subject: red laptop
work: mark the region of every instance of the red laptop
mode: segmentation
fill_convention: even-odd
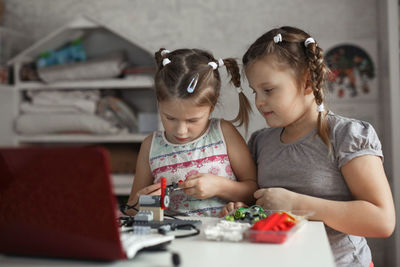
[[[142,248],[170,241],[174,237],[155,234],[148,235],[145,240],[139,240],[120,231],[116,215],[117,204],[112,188],[110,174],[110,166],[108,156],[105,150],[100,147],[30,147],[28,148],[0,148],[0,254],[6,254],[102,260],[113,260],[131,258]]]

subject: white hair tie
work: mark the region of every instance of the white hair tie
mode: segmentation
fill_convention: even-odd
[[[166,49],[165,49],[160,52],[161,56],[162,56],[166,55],[170,53],[170,51]]]
[[[162,62],[163,66],[166,66],[168,64],[172,62],[167,58],[164,58]]]
[[[216,70],[218,68],[218,64],[214,62],[210,62],[207,64],[213,68],[213,70]]]
[[[218,66],[220,67],[224,66],[224,62],[223,59],[219,58],[221,59],[218,59]]]
[[[320,113],[325,111],[325,108],[323,103],[321,103],[321,104],[317,106],[317,111]]]
[[[282,36],[279,32],[277,35],[273,37],[274,43],[277,43],[282,42]]]
[[[314,43],[315,43],[315,40],[311,37],[310,37],[306,39],[304,43],[304,44],[306,48],[309,44]]]
[[[243,91],[244,90],[240,87],[236,87],[236,90],[238,94],[242,93]]]

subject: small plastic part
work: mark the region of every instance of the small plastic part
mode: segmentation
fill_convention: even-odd
[[[163,200],[162,207],[164,209],[169,206],[170,202],[170,198],[169,195],[165,195]]]
[[[160,207],[161,203],[161,196],[159,195],[140,195],[139,200],[139,204],[140,208],[145,207]]]
[[[133,229],[133,233],[136,235],[146,235],[151,234],[151,227],[149,226],[135,226],[134,224]]]
[[[153,221],[153,212],[151,211],[139,211],[134,217],[135,221]]]
[[[158,228],[158,232],[161,234],[165,235],[172,230],[171,225],[167,224],[165,225],[163,225]]]
[[[165,177],[161,177],[161,209],[166,209],[168,207],[169,203],[169,197],[168,200],[166,202],[164,201],[166,194],[166,179]]]
[[[254,205],[250,207],[241,207],[235,210],[235,212],[231,215],[225,217],[226,220],[231,221],[254,223],[258,221],[267,217],[267,214],[260,205]]]
[[[220,220],[217,224],[213,226],[209,226],[204,229],[204,231],[206,238],[210,240],[223,241],[232,241],[237,242],[242,240],[243,238],[243,232],[250,228],[252,226],[248,223],[244,223],[234,222],[224,220]]]

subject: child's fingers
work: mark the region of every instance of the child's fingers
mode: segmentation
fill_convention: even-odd
[[[264,189],[257,189],[259,190],[255,191],[253,195],[255,199],[260,199],[258,198],[262,197],[263,193],[264,193]]]
[[[235,207],[234,209],[235,204],[234,202],[230,202],[224,206],[218,216],[221,217],[227,216],[231,212],[235,209]]]
[[[228,208],[225,206],[220,212],[218,215],[218,217],[221,217],[219,218],[227,216],[229,213]]]
[[[225,206],[220,212],[218,215],[219,218],[224,217],[226,216],[227,212]]]
[[[196,186],[196,179],[187,179],[183,182],[178,184],[178,188],[179,187],[183,189],[191,188]]]
[[[161,185],[160,183],[156,183],[158,184],[153,184],[142,189],[137,193],[140,195],[147,195],[152,194],[157,191],[160,191]]]
[[[202,177],[202,173],[196,173],[198,174],[194,174],[187,177],[185,181],[187,181],[199,178],[201,175]]]
[[[245,203],[241,202],[235,202],[234,205],[234,210],[235,210],[241,207],[247,207],[247,205]]]
[[[224,207],[226,207],[228,214],[234,211],[235,209],[236,211],[236,203],[232,202],[230,202]]]
[[[261,198],[257,200],[256,203],[258,205],[262,207],[265,208],[267,207],[264,207],[264,203],[263,198]]]
[[[161,189],[159,189],[157,190],[152,192],[147,195],[161,195]]]

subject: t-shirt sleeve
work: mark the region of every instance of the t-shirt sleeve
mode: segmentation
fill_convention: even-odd
[[[381,143],[379,139],[375,130],[372,125],[366,122],[353,120],[354,121],[349,122],[336,132],[335,137],[336,137],[335,144],[335,154],[339,164],[339,168],[340,168],[355,157],[366,155],[374,155],[379,156],[383,161],[383,156]]]
[[[258,130],[252,134],[248,142],[248,147],[253,158],[254,162],[257,162],[257,137],[261,131],[262,130]]]

